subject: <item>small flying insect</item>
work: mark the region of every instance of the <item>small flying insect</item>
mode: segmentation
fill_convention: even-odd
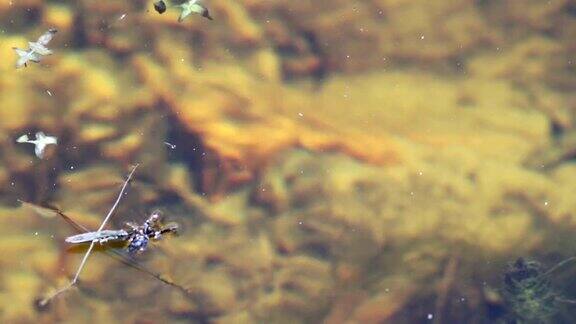
[[[164,234],[172,233],[176,233],[178,229],[178,225],[173,222],[162,226],[160,212],[153,212],[149,218],[141,225],[133,223],[126,223],[127,229],[111,230],[105,230],[104,228],[117,207],[137,167],[137,164],[132,170],[125,181],[115,202],[107,214],[97,231],[89,231],[83,226],[77,223],[58,209],[53,207],[43,207],[22,201],[22,204],[31,208],[39,214],[45,216],[49,217],[55,214],[61,217],[75,228],[83,233],[67,237],[65,241],[71,244],[90,244],[73,278],[70,282],[47,297],[42,299],[37,302],[38,308],[44,308],[56,297],[72,288],[77,284],[80,274],[96,244],[103,245],[116,242],[124,242],[128,253],[130,257],[127,257],[119,251],[111,249],[105,249],[104,252],[118,261],[122,263],[145,273],[157,279],[186,293],[190,292],[186,288],[158,274],[151,271],[135,262],[132,257],[146,250],[150,240],[160,240]]]
[[[28,61],[39,63],[42,57],[47,55],[51,55],[53,52],[46,47],[51,40],[57,32],[57,30],[52,28],[47,31],[42,35],[38,39],[36,42],[28,42],[29,46],[29,49],[25,50],[13,47],[19,57],[16,64],[16,68],[27,67]]]

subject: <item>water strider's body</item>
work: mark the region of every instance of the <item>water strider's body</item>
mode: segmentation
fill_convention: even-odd
[[[150,240],[157,240],[161,239],[163,234],[176,232],[178,228],[177,223],[170,223],[166,225],[162,225],[160,221],[160,213],[154,212],[141,226],[134,223],[126,223],[128,229],[112,230],[103,230],[83,233],[71,236],[64,240],[68,243],[74,244],[89,243],[94,242],[100,244],[116,242],[128,242],[127,249],[130,254],[132,254],[145,251]]]
[[[87,243],[94,241],[100,244],[103,244],[107,242],[125,241],[128,238],[129,234],[126,230],[102,230],[100,231],[88,232],[75,235],[67,237],[65,240],[68,243],[74,244]]]

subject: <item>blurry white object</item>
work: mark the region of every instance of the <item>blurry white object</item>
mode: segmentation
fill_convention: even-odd
[[[20,68],[23,66],[27,67],[27,63],[31,61],[36,63],[40,62],[41,56],[51,55],[53,52],[46,47],[51,40],[58,31],[55,29],[50,29],[39,37],[36,42],[28,42],[29,46],[29,50],[25,50],[17,48],[13,48],[16,52],[18,54],[19,58],[16,64],[16,68]]]
[[[208,19],[213,20],[213,19],[210,15],[208,10],[205,6],[201,5],[199,0],[189,0],[175,7],[181,8],[181,13],[178,19],[179,22],[181,22],[188,16],[193,13],[198,14]]]
[[[36,132],[36,139],[34,140],[29,139],[28,135],[24,134],[17,139],[16,142],[21,143],[29,143],[35,145],[35,153],[37,157],[43,159],[44,151],[47,145],[52,144],[57,145],[57,138],[53,136],[48,136],[41,132]]]

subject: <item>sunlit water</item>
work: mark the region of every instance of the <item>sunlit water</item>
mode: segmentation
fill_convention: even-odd
[[[568,1],[260,1],[222,0],[166,3],[166,13],[153,1],[5,1],[0,1],[0,253],[0,319],[7,323],[572,323],[576,317],[574,269],[575,183],[573,117],[576,76],[574,68],[575,6]],[[164,223],[178,223],[178,234],[153,238],[145,251],[131,255],[125,253],[129,238],[115,232],[115,244],[97,244],[74,286],[38,308],[38,303],[72,280],[88,247],[67,245],[65,238],[81,232],[55,212],[56,208],[89,231],[98,230],[133,166],[139,165],[106,230],[130,229],[124,223],[143,224],[156,209],[162,211]]]

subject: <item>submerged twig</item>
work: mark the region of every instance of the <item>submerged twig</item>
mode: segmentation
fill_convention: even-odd
[[[433,323],[443,323],[443,316],[445,311],[446,305],[450,291],[452,287],[457,270],[458,266],[458,260],[456,256],[451,256],[448,261],[444,271],[443,277],[440,283],[438,295],[435,306],[434,321]]]

